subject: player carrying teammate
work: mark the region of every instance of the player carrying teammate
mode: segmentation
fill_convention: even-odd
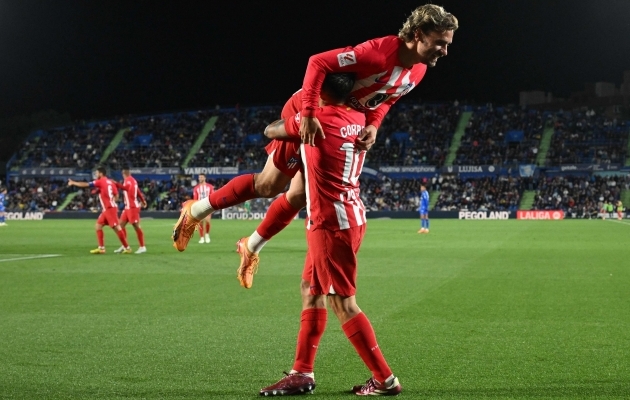
[[[193,199],[196,201],[208,198],[215,191],[213,185],[206,182],[206,176],[203,174],[199,174],[198,179],[199,183],[193,188]],[[204,218],[201,223],[198,224],[198,228],[200,236],[200,239],[199,243],[210,243],[211,241],[210,237],[211,221],[211,214],[210,214]]]
[[[301,290],[303,307],[294,365],[289,374],[273,385],[260,390],[262,396],[296,394],[312,391],[315,387],[313,368],[318,345],[326,327],[327,315],[326,302],[330,302],[331,308],[341,323],[343,331],[372,374],[365,384],[353,387],[352,391],[358,395],[394,395],[400,393],[402,388],[384,358],[369,320],[357,305],[355,296],[356,290],[357,255],[366,227],[365,208],[360,198],[359,177],[365,157],[365,151],[356,150],[355,145],[365,123],[365,115],[343,104],[342,100],[352,88],[352,79],[349,74],[331,74],[326,77],[337,90],[334,97],[323,99],[331,104],[317,110],[320,123],[326,136],[325,140],[319,137],[314,139],[316,146],[301,145],[301,155],[305,168],[308,219],[307,226],[308,250],[302,276]],[[268,129],[270,135],[286,133],[295,134],[299,132],[300,114],[294,117],[271,125]]]
[[[139,254],[147,252],[145,245],[144,234],[140,225],[140,212],[141,208],[146,208],[147,204],[144,196],[138,185],[137,181],[131,176],[130,167],[125,165],[122,170],[122,174],[124,178],[123,184],[115,182],[117,188],[123,191],[123,195],[125,207],[121,215],[120,222],[120,226],[127,238],[126,226],[129,221],[134,228],[139,242],[139,249],[134,253]],[[126,247],[122,246],[113,253],[123,253]]]
[[[428,66],[435,66],[438,58],[446,56],[458,23],[456,18],[439,6],[428,4],[419,7],[412,12],[397,36],[388,36],[367,41],[354,47],[341,48],[312,56],[309,61],[302,88],[285,106],[282,117],[286,119],[285,111],[297,104],[296,97],[301,96],[301,108],[292,110],[294,115],[301,110],[301,122],[300,133],[305,142],[313,144],[315,136],[324,136],[316,115],[321,86],[326,74],[340,72],[356,73],[356,81],[348,103],[366,114],[367,124],[356,143],[357,148],[368,150],[374,143],[377,131],[390,106],[420,83]],[[239,241],[238,251],[242,255],[239,270],[241,285],[251,287],[252,272],[257,269],[258,253],[267,241],[290,223],[306,202],[303,177],[295,168],[287,168],[295,164],[292,160],[297,156],[284,141],[274,141],[267,146],[269,158],[262,173],[237,176],[206,201],[185,204],[173,232],[174,246],[180,251],[184,251],[198,221],[213,211],[235,205],[255,197],[272,197],[281,192],[290,180],[290,190],[272,203],[265,218],[253,235]]]
[[[428,216],[429,206],[429,194],[427,190],[425,185],[421,185],[421,194],[420,205],[418,209],[420,215],[421,223],[421,229],[417,232],[421,234],[429,233],[429,220]]]
[[[97,188],[99,191],[99,197],[102,208],[102,211],[98,218],[95,226],[98,242],[98,248],[90,251],[93,254],[103,254],[106,252],[104,242],[104,233],[102,229],[105,224],[109,225],[115,232],[124,248],[122,254],[130,254],[132,251],[127,242],[125,233],[120,226],[117,213],[117,202],[118,191],[114,181],[107,178],[105,167],[96,167],[96,179],[91,182],[78,182],[71,179],[68,180],[68,186],[75,186],[81,188]]]
[[[7,188],[3,186],[0,186],[0,226],[7,226],[6,222],[5,221],[6,216],[5,207],[6,196],[7,192]]]

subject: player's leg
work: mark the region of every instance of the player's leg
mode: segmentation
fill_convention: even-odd
[[[295,218],[301,209],[306,206],[305,180],[302,172],[298,171],[292,180],[288,191],[274,200],[271,204],[263,220],[252,234],[247,241],[247,249],[253,253],[258,254],[269,240],[289,225]]]
[[[129,220],[128,215],[128,211],[126,208],[122,213],[120,219],[120,225],[119,225],[125,236],[126,238],[127,236],[126,226]],[[122,253],[125,249],[125,248],[122,244],[119,248],[114,251],[114,253]]]
[[[204,224],[203,218],[200,223],[197,225],[197,229],[199,233],[200,238],[199,243],[201,244],[205,243],[204,236]]]
[[[423,216],[424,216],[425,226],[425,233],[429,233],[429,225],[430,225],[428,213],[427,211]]]
[[[317,278],[313,274],[315,269],[313,264],[314,260],[310,257],[312,253],[307,252],[301,283],[302,310],[294,363],[290,372],[283,378],[274,384],[260,390],[260,394],[264,396],[287,395],[311,392],[315,387],[314,372],[314,363],[318,346],[325,329],[327,321],[326,298],[319,290],[319,284],[313,280]]]
[[[139,254],[144,253],[147,251],[145,246],[144,235],[143,231],[141,227],[140,222],[139,212],[138,211],[138,216],[132,224],[136,233],[138,240],[139,244],[139,248],[135,251],[135,254]]]
[[[357,394],[368,395],[375,391],[381,394],[394,395],[400,393],[402,389],[397,377],[395,377],[386,361],[378,344],[375,332],[368,318],[360,309],[356,302],[355,296],[346,297],[334,294],[327,296],[330,306],[342,325],[344,333],[368,368],[372,372],[372,376],[365,384],[353,386],[352,391]]]
[[[121,228],[117,213],[113,207],[104,211],[106,222],[112,229],[118,237],[124,249],[121,253],[124,254],[130,254],[132,251],[128,244],[127,238],[125,232]]]
[[[90,251],[91,254],[105,254],[104,236],[103,227],[106,223],[104,212],[102,212],[99,216],[95,225],[95,230],[97,238],[98,246],[97,248]]]
[[[0,213],[0,226],[6,226],[6,220],[5,222],[6,215],[4,210],[1,210]]]
[[[212,214],[208,216],[207,216],[204,221],[205,223],[205,230],[204,228],[205,233],[204,235],[205,243],[210,243],[211,241],[210,237],[211,221]]]
[[[273,197],[282,191],[290,181],[291,177],[286,175],[273,164],[274,151],[269,156],[262,173],[242,175],[231,180],[221,188],[214,192],[208,197],[195,202],[189,201],[184,203],[180,217],[175,225],[173,233],[174,246],[179,251],[184,251],[199,221],[217,210],[233,206],[257,197]]]

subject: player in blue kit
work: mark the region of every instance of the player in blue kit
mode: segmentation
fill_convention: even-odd
[[[429,194],[427,190],[425,185],[421,185],[421,194],[420,205],[418,209],[420,214],[421,224],[421,228],[417,233],[429,233],[429,220],[428,216],[429,204]]]
[[[7,191],[6,187],[0,187],[0,226],[6,226],[5,217],[5,202]]]

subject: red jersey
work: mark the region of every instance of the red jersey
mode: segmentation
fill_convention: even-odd
[[[193,198],[194,200],[198,200],[209,197],[214,191],[214,186],[208,183],[204,183],[202,184],[200,183],[193,188]]]
[[[398,48],[405,43],[396,36],[392,35],[367,41],[354,47],[348,47],[329,51],[312,56],[309,61],[303,83],[304,90],[301,116],[311,117],[316,116],[321,87],[327,73],[349,72],[356,73],[356,81],[352,92],[347,103],[358,110],[366,112],[366,125],[373,125],[378,128],[390,108],[401,96],[406,94],[419,84],[426,72],[427,66],[423,64],[415,64],[410,68],[402,67],[398,57]]]
[[[307,208],[309,219],[308,229],[324,228],[336,231],[364,225],[366,221],[365,207],[360,198],[359,180],[366,152],[356,150],[354,144],[364,127],[365,121],[364,114],[346,106],[330,105],[319,109],[317,114],[327,139],[316,138],[316,146],[301,145],[302,160],[305,167],[304,173],[306,182]],[[285,131],[294,133],[299,131],[300,119],[299,114],[285,121]]]
[[[144,196],[139,188],[136,180],[131,176],[125,178],[123,184],[116,182],[116,186],[122,190],[123,190],[125,209],[137,209],[141,208],[141,205],[144,200]]]
[[[89,183],[90,187],[94,187],[99,189],[99,200],[104,211],[110,208],[117,208],[115,197],[118,193],[115,182],[106,177],[102,177],[93,181]]]

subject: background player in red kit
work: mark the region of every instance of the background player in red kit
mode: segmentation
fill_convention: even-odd
[[[215,191],[213,185],[206,182],[206,176],[203,174],[199,174],[198,179],[198,183],[193,189],[193,200],[197,201],[198,200],[208,198]],[[210,237],[211,221],[211,214],[201,220],[201,223],[198,224],[198,228],[200,236],[200,240],[199,243],[210,243],[211,241]]]
[[[351,74],[328,74],[324,83],[335,88],[335,96],[330,98],[322,92],[323,99],[329,104],[317,110],[326,139],[315,138],[315,146],[301,145],[301,156],[304,164],[308,205],[307,235],[308,249],[302,277],[301,289],[303,309],[294,365],[290,373],[278,382],[260,391],[263,396],[298,394],[310,391],[315,387],[313,370],[316,351],[325,329],[327,318],[326,301],[330,302],[331,307],[342,325],[343,330],[361,358],[372,373],[372,377],[364,384],[355,386],[352,390],[356,395],[394,395],[400,393],[402,388],[386,362],[377,343],[374,331],[368,319],[356,303],[357,253],[361,244],[366,225],[365,208],[359,196],[359,177],[365,157],[365,151],[356,149],[355,144],[364,127],[366,115],[342,103],[354,84]],[[274,123],[267,128],[268,135],[299,132],[300,114],[293,118]]]
[[[356,46],[333,50],[312,56],[309,61],[302,88],[298,95],[302,97],[301,112],[300,134],[306,143],[314,144],[314,137],[324,135],[317,118],[317,104],[322,83],[327,73],[346,72],[356,73],[356,82],[349,99],[350,105],[356,109],[365,112],[367,124],[356,143],[357,148],[368,150],[374,143],[378,129],[390,106],[420,83],[428,66],[435,66],[438,58],[446,55],[458,25],[457,19],[438,5],[426,4],[415,9],[405,22],[398,35],[370,40]],[[270,156],[272,163],[268,161],[262,173],[257,175],[243,175],[233,179],[207,201],[187,204],[176,226],[174,236],[178,250],[183,251],[197,221],[215,210],[232,206],[255,197],[272,197],[281,192],[291,177],[281,170],[283,166],[289,164],[290,159],[277,160]],[[252,235],[239,241],[241,285],[251,287],[252,271],[256,271],[259,259],[257,254],[268,240],[289,224],[306,202],[304,186],[300,173],[291,179],[289,191],[272,203],[264,220]],[[282,151],[284,144],[277,143],[274,155],[291,154],[290,150]]]
[[[120,226],[127,238],[126,226],[129,221],[134,228],[139,242],[139,249],[134,253],[139,254],[147,252],[145,245],[144,234],[140,225],[140,212],[141,208],[146,208],[147,204],[143,194],[139,188],[136,180],[131,176],[130,167],[126,165],[122,170],[122,174],[124,179],[123,183],[116,182],[116,187],[122,191],[125,207],[120,218]],[[126,249],[122,246],[113,253],[122,253]]]
[[[68,186],[74,186],[82,188],[97,188],[99,191],[99,199],[102,207],[102,211],[98,218],[95,226],[98,242],[98,248],[90,251],[93,254],[105,254],[104,233],[102,229],[105,224],[109,225],[115,232],[124,248],[122,254],[129,254],[132,252],[127,242],[125,233],[121,228],[119,223],[117,211],[117,200],[118,191],[114,181],[106,177],[106,169],[103,167],[97,167],[96,172],[96,179],[91,182],[78,182],[71,179],[68,180]]]

